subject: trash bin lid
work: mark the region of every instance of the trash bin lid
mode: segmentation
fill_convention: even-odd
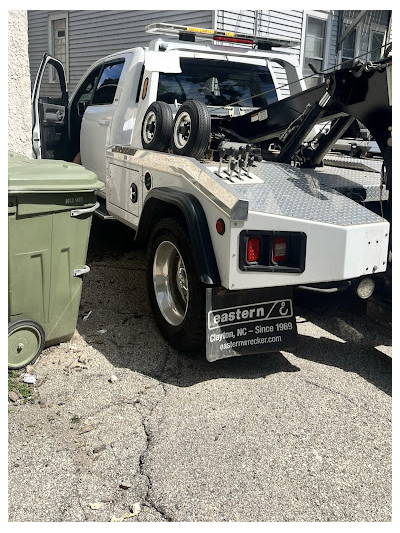
[[[86,169],[80,165],[59,160],[44,160],[30,159],[14,152],[9,152],[8,161],[8,192],[13,194],[35,192],[49,192],[92,191],[104,188],[104,183],[98,180],[96,174]]]

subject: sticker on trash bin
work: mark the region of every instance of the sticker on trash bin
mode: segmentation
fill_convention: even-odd
[[[84,201],[84,197],[80,196],[81,197],[70,197],[65,199],[65,203],[66,205],[70,205],[74,204],[74,205],[83,203]]]
[[[211,362],[224,358],[241,355],[271,352],[296,346],[297,330],[293,307],[292,292],[290,288],[282,288],[262,289],[239,291],[227,291],[223,289],[208,288],[206,295],[207,321],[206,333],[207,337],[206,346],[206,357]]]

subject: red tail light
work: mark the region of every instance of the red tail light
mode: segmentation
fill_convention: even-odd
[[[218,219],[216,223],[216,229],[219,234],[222,235],[225,233],[225,224],[223,220],[222,219]]]
[[[283,261],[286,259],[287,251],[287,239],[285,238],[277,238],[273,240],[272,255],[272,259],[275,264]]]
[[[246,258],[248,263],[253,263],[259,261],[260,257],[261,239],[262,238],[256,237],[252,237],[248,239],[247,243],[247,247]]]
[[[240,234],[239,245],[239,270],[251,272],[271,272],[302,273],[305,269],[307,235],[301,232],[246,230],[242,230]]]

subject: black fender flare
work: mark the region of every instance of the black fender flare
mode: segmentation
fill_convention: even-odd
[[[202,282],[208,285],[220,285],[220,278],[213,247],[207,220],[201,204],[197,198],[192,194],[174,190],[167,188],[161,187],[150,190],[145,199],[136,236],[136,240],[140,242],[144,242],[145,238],[149,233],[149,229],[152,225],[155,210],[161,209],[161,214],[164,206],[166,213],[168,207],[172,206],[180,211],[183,216],[187,226],[198,274]]]

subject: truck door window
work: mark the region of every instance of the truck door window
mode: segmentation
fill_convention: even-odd
[[[82,84],[75,98],[76,103],[79,115],[82,116],[84,112],[87,105],[89,104],[95,89],[97,80],[101,69],[101,67],[98,67],[91,72]]]
[[[265,66],[214,60],[181,58],[181,73],[160,73],[159,80],[157,99],[172,104],[176,100],[181,103],[188,99],[195,99],[211,106],[223,106],[233,104],[243,107],[261,107],[275,102],[277,98],[275,87],[269,69]]]
[[[39,95],[40,101],[55,104],[62,104],[63,89],[62,91],[60,76],[56,69],[50,64],[47,64],[43,75],[42,82],[39,88]],[[53,82],[50,87],[49,84],[43,81],[48,79],[51,74],[53,77]],[[49,73],[52,72],[52,74]]]
[[[105,66],[98,83],[92,101],[92,105],[107,104],[113,103],[114,97],[122,71],[124,63],[124,60],[119,60],[116,62],[110,63]]]

